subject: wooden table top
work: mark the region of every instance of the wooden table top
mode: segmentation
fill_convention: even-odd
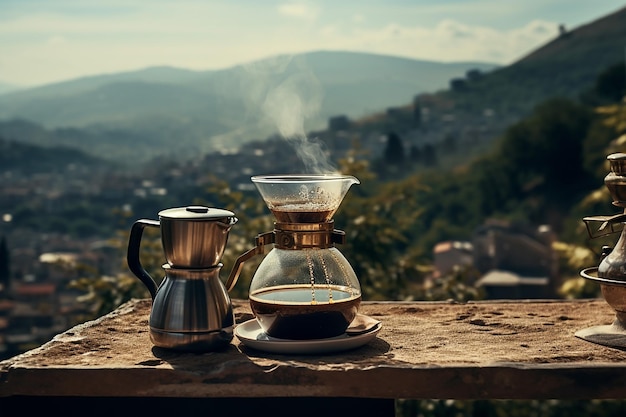
[[[360,312],[381,321],[383,326],[377,336],[362,346],[347,351],[309,354],[269,353],[245,346],[235,337],[224,350],[204,353],[181,353],[154,347],[149,338],[148,324],[151,302],[146,299],[129,301],[111,313],[93,321],[76,326],[36,349],[0,362],[0,396],[66,396],[232,397],[350,397],[371,398],[536,399],[559,398],[565,399],[626,398],[626,350],[586,341],[576,336],[576,332],[595,326],[611,325],[616,315],[603,299],[566,301],[554,300],[491,301],[463,303],[433,302],[362,302]],[[247,300],[233,300],[237,324],[252,319]]]

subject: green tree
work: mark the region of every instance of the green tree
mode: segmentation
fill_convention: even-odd
[[[582,145],[588,131],[593,114],[590,109],[567,99],[553,99],[545,102],[536,107],[533,113],[527,118],[508,129],[501,143],[499,153],[495,157],[505,158],[513,166],[527,174],[525,180],[539,180],[546,185],[548,191],[557,191],[565,184],[575,183],[584,177]],[[527,184],[517,184],[522,187]]]
[[[423,146],[421,153],[421,157],[420,159],[423,165],[427,167],[433,167],[437,165],[438,161],[437,153],[434,146],[431,144],[427,144]]]
[[[618,102],[622,100],[626,94],[626,64],[622,63],[619,63],[608,68],[599,75],[595,83],[595,92],[603,98],[607,99],[613,102]]]
[[[428,193],[428,187],[413,177],[402,180],[381,183],[375,178],[366,161],[353,159],[342,160],[341,172],[358,177],[362,183],[347,194],[335,217],[335,222],[338,228],[346,229],[346,243],[338,248],[346,257],[353,267],[360,281],[365,300],[396,300],[416,297],[420,291],[414,290],[414,285],[422,282],[425,274],[429,271],[427,259],[428,255],[422,251],[413,238],[413,231],[421,216],[422,211],[418,204],[417,194]]]
[[[384,161],[388,164],[398,166],[402,166],[405,160],[404,146],[400,137],[394,132],[390,132],[387,136],[387,140],[386,145],[384,152]]]

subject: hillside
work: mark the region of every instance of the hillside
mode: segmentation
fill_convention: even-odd
[[[14,182],[23,177],[42,173],[47,175],[60,174],[64,175],[78,167],[94,172],[98,170],[113,170],[115,165],[109,162],[75,149],[59,146],[44,148],[39,146],[9,141],[0,136],[0,171]]]
[[[494,70],[486,76],[476,80],[469,81],[457,91],[448,92],[445,96],[456,101],[458,107],[471,109],[476,107],[497,109],[500,114],[528,114],[537,103],[552,97],[579,98],[584,92],[592,87],[599,74],[611,66],[624,62],[626,43],[626,7],[611,14],[571,30],[562,32],[559,36],[508,66]]]
[[[11,84],[0,82],[0,95],[3,94],[18,90],[19,88],[18,86]]]

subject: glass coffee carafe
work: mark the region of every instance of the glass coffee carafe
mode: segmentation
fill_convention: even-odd
[[[256,254],[265,254],[265,245],[274,244],[273,248],[266,255],[253,275],[249,290],[249,300],[251,308],[260,326],[268,336],[284,339],[314,339],[327,338],[343,334],[356,316],[361,302],[361,288],[355,273],[348,261],[334,245],[345,241],[345,232],[335,229],[333,217],[351,185],[360,183],[355,177],[344,175],[284,175],[255,176],[251,178],[268,207],[275,217],[274,230],[257,236],[255,248],[243,254],[237,260],[226,285],[229,290],[234,286],[244,262]]]

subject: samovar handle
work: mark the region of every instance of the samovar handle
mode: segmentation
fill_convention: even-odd
[[[256,246],[238,257],[230,273],[225,286],[228,292],[234,287],[242,270],[244,262],[258,254],[264,254],[264,245],[275,243],[275,233],[273,231],[257,235],[255,241]]]

